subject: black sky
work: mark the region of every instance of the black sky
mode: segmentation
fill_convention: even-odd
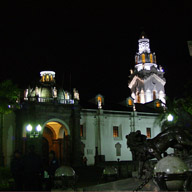
[[[167,1],[163,2],[149,1],[137,1],[128,4],[126,1],[114,4],[100,4],[65,1],[65,5],[43,3],[39,3],[34,1],[25,1],[18,4],[10,4],[0,10],[0,28],[1,32],[0,41],[0,61],[1,65],[0,76],[0,80],[10,78],[22,88],[27,87],[32,82],[39,79],[39,72],[42,70],[54,70],[56,73],[56,80],[58,84],[63,84],[65,89],[72,87],[76,87],[80,93],[80,98],[88,99],[99,93],[103,94],[106,98],[116,101],[120,101],[129,96],[129,91],[127,86],[129,71],[134,65],[134,56],[138,49],[137,45],[140,34],[144,29],[151,43],[151,51],[155,52],[157,57],[157,64],[162,65],[165,70],[165,76],[167,80],[166,89],[167,95],[171,97],[180,96],[184,84],[191,79],[191,71],[192,59],[189,55],[187,44],[187,40],[192,40],[192,16],[189,3],[184,1]],[[70,75],[71,77],[71,87],[70,84]]]

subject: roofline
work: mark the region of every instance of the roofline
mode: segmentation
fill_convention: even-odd
[[[130,111],[122,111],[110,110],[106,110],[100,109],[102,110],[104,114],[111,114],[109,113],[114,114],[130,114],[134,112]],[[149,116],[158,116],[159,114],[160,113],[155,113],[145,112],[141,112],[135,111],[136,113],[142,116],[146,116],[144,115]],[[99,110],[97,109],[81,109],[81,112],[96,112]]]

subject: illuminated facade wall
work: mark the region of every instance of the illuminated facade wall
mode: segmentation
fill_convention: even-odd
[[[125,161],[132,160],[132,156],[129,148],[127,148],[126,140],[125,136],[130,133],[134,126],[134,130],[141,130],[141,133],[147,135],[147,128],[151,128],[151,137],[156,136],[160,131],[160,126],[154,126],[154,122],[158,114],[142,113],[135,113],[134,121],[135,125],[133,125],[133,118],[131,112],[113,111],[103,110],[99,109],[97,110],[93,110],[83,109],[81,112],[81,118],[80,123],[84,128],[84,137],[81,137],[81,140],[84,146],[84,154],[88,160],[88,165],[92,165],[95,163],[95,159],[96,147],[98,147],[98,155],[105,155],[105,161],[117,161],[118,158]],[[117,148],[118,144],[120,147],[120,156],[117,152]],[[114,133],[114,129],[118,128],[118,134]]]

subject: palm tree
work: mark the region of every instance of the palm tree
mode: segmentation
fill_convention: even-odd
[[[4,162],[3,145],[3,139],[4,119],[4,115],[12,112],[15,107],[18,107],[18,105],[17,101],[19,97],[19,90],[16,85],[15,86],[11,80],[6,80],[0,83],[0,166],[4,166]]]

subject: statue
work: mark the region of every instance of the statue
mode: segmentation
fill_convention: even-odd
[[[126,136],[127,140],[127,147],[129,147],[132,153],[133,159],[134,160],[136,160],[140,162],[139,171],[140,176],[142,176],[142,171],[144,164],[147,160],[155,158],[159,161],[162,157],[162,154],[166,152],[166,151],[169,147],[180,150],[185,150],[189,153],[192,148],[192,130],[176,126],[174,127],[169,127],[160,133],[155,137],[152,139],[147,139],[145,135],[142,135],[140,131],[132,132],[128,135]]]

